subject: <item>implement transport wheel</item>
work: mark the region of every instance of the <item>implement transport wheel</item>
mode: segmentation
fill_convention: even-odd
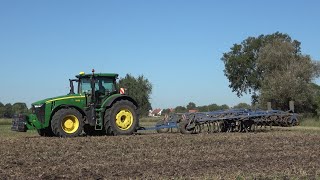
[[[82,133],[83,127],[84,122],[83,121],[82,115],[80,112],[73,108],[69,108],[67,109],[61,109],[59,110],[53,115],[51,123],[51,127],[54,134],[59,137],[74,137],[78,136]]]
[[[138,122],[137,107],[131,102],[127,100],[120,100],[113,104],[112,107],[106,110],[104,118],[105,126],[106,131],[107,135],[128,135],[133,134],[136,130],[138,126]]]
[[[195,127],[188,129],[187,126],[189,125],[189,121],[181,121],[179,124],[179,128],[181,133],[184,134],[191,134],[195,133]]]
[[[155,130],[159,133],[165,133],[169,132],[169,128],[162,128],[161,129],[157,129]],[[165,121],[163,120],[161,120],[157,122],[156,125],[157,126],[165,125]]]

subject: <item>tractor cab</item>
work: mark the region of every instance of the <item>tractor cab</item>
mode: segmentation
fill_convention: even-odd
[[[102,102],[108,97],[114,94],[117,94],[116,81],[118,77],[118,74],[108,73],[109,74],[104,73],[94,74],[94,70],[92,74],[85,74],[84,72],[78,73],[80,74],[75,77],[78,79],[70,79],[70,93],[68,94],[75,94],[74,86],[74,82],[78,83],[77,90],[77,94],[86,96],[87,98],[87,106],[91,103],[95,103],[97,105],[101,105]]]

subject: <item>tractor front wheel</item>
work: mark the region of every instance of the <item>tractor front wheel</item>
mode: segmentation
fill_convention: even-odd
[[[51,127],[54,134],[59,137],[74,137],[78,136],[82,133],[83,129],[83,124],[84,124],[82,116],[80,112],[73,108],[68,108],[66,109],[61,109],[59,110],[53,115],[51,123]]]
[[[105,128],[107,135],[128,135],[133,134],[136,130],[138,125],[138,121],[137,108],[133,103],[127,100],[120,100],[113,104],[111,108],[107,109],[104,116]]]

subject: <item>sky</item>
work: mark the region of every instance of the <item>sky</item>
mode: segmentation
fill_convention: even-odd
[[[229,51],[233,44],[238,43],[250,36],[257,36],[261,34],[270,34],[278,31],[289,34],[292,38],[301,41],[302,54],[308,54],[315,60],[320,60],[319,42],[320,22],[320,0],[292,0],[288,1],[270,0],[266,1],[246,0],[241,1],[235,0],[98,0],[91,1],[86,0],[0,0],[0,75],[2,79],[0,85],[0,102],[5,103],[25,102],[29,105],[35,101],[50,97],[67,94],[69,90],[69,80],[82,71],[90,73],[93,68],[98,72],[118,73],[123,78],[127,73],[135,76],[143,75],[153,84],[153,91],[150,100],[153,108],[169,108],[194,102],[198,106],[215,103],[233,106],[241,102],[250,103],[250,94],[239,98],[229,87],[229,82],[223,73],[224,65],[221,59],[223,53]]]

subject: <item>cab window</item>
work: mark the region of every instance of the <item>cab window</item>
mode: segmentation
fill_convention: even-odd
[[[80,80],[79,86],[79,90],[80,92],[78,93],[82,94],[91,92],[91,86],[90,79],[88,78],[84,78]]]
[[[115,91],[114,79],[111,78],[99,77],[95,79],[95,91],[102,93],[104,93],[107,91],[111,92]],[[91,82],[90,78],[83,78],[80,80],[79,87],[80,94],[89,93],[91,92]]]
[[[113,92],[115,90],[114,83],[113,79],[107,78],[97,78],[96,80],[95,87],[96,91],[98,91],[102,93],[105,93],[106,91]]]

